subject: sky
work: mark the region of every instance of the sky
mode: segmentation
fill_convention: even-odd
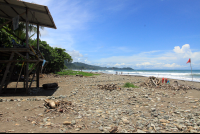
[[[44,30],[40,30],[41,34],[40,40],[46,41],[51,46],[65,49],[72,57],[74,62],[81,62],[92,65],[96,65],[104,67],[130,67],[134,69],[181,69],[190,70],[190,64],[186,64],[190,57],[192,69],[200,70],[200,0],[58,0],[23,0],[25,1],[47,6],[58,29],[44,28]]]

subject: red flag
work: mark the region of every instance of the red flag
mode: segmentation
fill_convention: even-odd
[[[190,57],[186,64],[189,63],[191,63]]]

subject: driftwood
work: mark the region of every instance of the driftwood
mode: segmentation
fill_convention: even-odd
[[[52,114],[53,113],[57,114],[58,113],[64,113],[70,111],[68,110],[73,110],[73,107],[75,106],[73,106],[71,101],[61,101],[55,100],[55,101],[53,100],[47,99],[43,101],[45,102],[44,105],[47,109],[45,109],[45,112],[48,113]]]
[[[44,100],[45,104],[44,103],[45,107],[47,107],[51,109],[54,109],[60,105],[60,101],[55,101],[48,99]]]
[[[160,80],[157,78],[153,76],[150,76],[152,77],[148,77],[150,78],[145,82],[141,84],[141,86],[145,86],[144,85],[148,87],[154,87],[155,86],[156,87],[161,85]]]
[[[120,89],[117,85],[118,84],[107,84],[105,85],[97,85],[99,89],[103,89],[110,90],[110,91],[115,90],[119,88]]]
[[[171,84],[167,83],[169,84],[162,84],[160,79],[157,78],[153,76],[151,76],[147,79],[148,80],[140,85],[140,86],[151,87],[151,88],[154,87],[159,88],[157,87],[164,89],[169,89],[178,91],[179,90],[184,90],[195,89],[197,88],[192,87],[187,85],[180,85],[178,82],[178,81],[171,82]],[[200,90],[200,89],[198,89],[196,90]]]
[[[83,75],[80,75],[76,74],[76,76],[83,77]]]

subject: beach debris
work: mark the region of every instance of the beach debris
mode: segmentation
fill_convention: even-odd
[[[177,82],[179,81],[172,81],[174,82],[170,84],[169,80],[166,82],[168,83],[162,84],[162,81],[159,79],[153,76],[151,76],[147,79],[148,80],[140,85],[140,86],[151,87],[155,87],[165,89],[169,89],[177,91],[180,90],[185,90],[185,91],[190,89],[194,89],[193,87],[186,85],[181,85]]]
[[[50,109],[54,109],[60,105],[60,102],[59,101],[55,101],[48,99],[44,100],[45,103],[44,106],[50,108]]]
[[[58,113],[65,113],[66,111],[73,110],[73,106],[71,101],[65,101],[53,100],[47,99],[43,101],[45,102],[44,105],[47,109],[46,108],[44,112],[49,113],[50,113],[54,112],[55,114]]]
[[[156,87],[161,85],[161,83],[159,79],[153,76],[150,76],[147,80],[147,81],[141,84],[141,86],[145,86],[144,85],[148,87]]]
[[[118,87],[117,84],[107,84],[105,85],[97,85],[99,89],[104,89],[112,91],[113,90],[122,89]]]
[[[83,75],[76,74],[76,76],[83,77]]]
[[[49,83],[47,84],[43,84],[43,88],[46,89],[54,89],[58,87],[58,83]]]

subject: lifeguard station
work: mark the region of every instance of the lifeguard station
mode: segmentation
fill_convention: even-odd
[[[29,45],[28,45],[24,48],[12,47],[14,48],[0,48],[0,56],[3,56],[8,58],[10,60],[0,60],[0,71],[4,69],[6,71],[0,73],[3,73],[0,77],[0,95],[3,91],[7,90],[7,87],[10,82],[24,82],[24,89],[26,89],[26,93],[28,94],[35,75],[34,74],[30,81],[29,79],[29,75],[34,68],[36,68],[36,86],[39,87],[39,75],[40,69],[44,60],[45,60],[41,53],[39,49],[39,26],[47,27],[56,29],[56,27],[52,17],[49,11],[47,6],[40,5],[17,0],[0,0],[0,17],[5,19],[9,21],[3,24],[0,24],[0,29],[4,28],[6,30],[3,26],[9,23],[17,16],[19,21],[19,22],[23,22],[26,23],[26,44],[29,44],[28,37],[28,24],[32,24],[37,26],[37,49],[35,50]],[[11,79],[14,73],[13,72],[16,63],[24,64],[24,79],[23,81],[19,81],[19,79],[14,81]],[[34,63],[34,66],[29,70],[28,71],[29,63]],[[7,32],[11,34],[20,40],[22,40],[20,38],[15,35],[11,32],[7,30]],[[18,60],[16,59],[20,56],[23,60]],[[35,57],[31,59],[30,60],[30,56]]]

